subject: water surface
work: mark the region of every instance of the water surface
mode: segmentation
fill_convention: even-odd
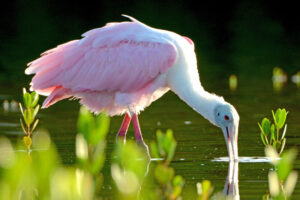
[[[268,189],[268,172],[271,166],[264,156],[264,147],[260,140],[259,131],[257,124],[264,116],[271,118],[271,110],[280,107],[285,107],[289,112],[287,120],[287,142],[286,149],[300,144],[300,122],[300,91],[291,83],[284,87],[281,92],[273,92],[271,80],[253,80],[245,79],[239,80],[238,90],[234,92],[228,90],[227,81],[224,77],[217,80],[206,81],[204,87],[213,92],[222,96],[236,107],[240,115],[239,150],[240,161],[239,166],[239,179],[238,186],[241,199],[261,199]],[[155,102],[141,114],[139,118],[144,138],[147,143],[155,139],[155,132],[158,128],[164,131],[169,128],[173,129],[174,135],[178,143],[174,161],[170,164],[175,168],[176,174],[182,175],[185,180],[185,186],[183,192],[184,199],[192,199],[196,192],[196,183],[206,179],[211,181],[216,191],[222,191],[226,180],[229,164],[226,158],[227,152],[223,135],[220,129],[212,125],[183,102],[173,92],[169,92],[164,96]],[[79,107],[78,102],[65,100],[39,113],[40,123],[39,127],[48,130],[62,158],[63,164],[72,165],[75,161],[75,149],[74,151],[77,118]],[[123,117],[112,117],[111,122],[111,128],[108,136],[107,161],[103,170],[104,176],[104,183],[101,195],[110,199],[114,197],[114,187],[110,174],[110,164],[111,152],[115,143],[115,136]],[[0,112],[0,134],[7,136],[14,142],[22,133],[19,123],[20,114],[16,112],[5,112],[1,107]],[[6,99],[10,100],[15,99],[19,101],[21,97],[22,86],[17,84],[9,87],[0,86],[0,98],[1,102]],[[300,199],[300,187],[298,183],[292,199]],[[131,126],[127,138],[134,139],[133,130]],[[300,169],[300,163],[298,158],[295,164],[296,171]]]

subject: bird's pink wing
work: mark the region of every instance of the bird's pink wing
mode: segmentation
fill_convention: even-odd
[[[102,28],[92,30],[84,34],[85,38],[66,43],[46,52],[38,59],[30,63],[25,72],[29,74],[35,73],[36,74],[32,80],[32,89],[44,95],[50,95],[46,102],[50,105],[55,101],[55,94],[61,94],[57,97],[61,99],[63,95],[61,91],[68,91],[69,96],[77,92],[91,91],[102,92],[118,92],[129,93],[137,91],[142,88],[167,70],[174,64],[177,54],[175,46],[167,40],[154,38],[153,33],[146,30],[141,25],[134,22],[127,22],[125,23],[119,23],[111,24]]]

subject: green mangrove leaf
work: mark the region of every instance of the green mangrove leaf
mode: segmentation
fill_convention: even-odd
[[[31,138],[27,136],[24,136],[23,139],[23,141],[27,148],[30,149],[32,142]]]
[[[33,114],[33,118],[35,118],[40,108],[40,105],[37,105],[34,109]]]
[[[262,127],[258,121],[258,125],[262,134],[265,135],[264,131]]]
[[[265,135],[268,136],[270,132],[270,128],[271,124],[269,120],[270,119],[264,118],[261,123],[262,128]]]
[[[93,159],[91,164],[91,168],[90,170],[93,175],[95,175],[99,174],[99,172],[103,167],[105,160],[105,153],[104,155],[105,147],[106,145],[104,141],[100,141],[102,142],[99,142],[95,149],[93,156]]]
[[[166,184],[172,180],[174,176],[174,169],[170,167],[165,166],[161,164],[160,164],[156,166],[154,173],[156,180],[161,184]]]
[[[203,194],[209,194],[211,190],[211,182],[209,180],[206,180],[202,181],[202,190]]]
[[[287,113],[285,109],[277,109],[275,116],[277,121],[277,128],[281,129],[284,125],[286,120]]]
[[[24,124],[22,119],[20,117],[20,122],[22,129],[25,135],[26,134],[27,134]]]
[[[281,140],[285,137],[287,126],[287,124],[285,124],[284,129],[282,135]]]
[[[277,128],[277,120],[273,110],[272,109],[272,114],[274,122]]]
[[[100,113],[96,118],[96,128],[93,135],[91,135],[91,142],[92,144],[96,144],[100,141],[105,139],[107,134],[109,130],[110,122],[110,118],[104,113]]]
[[[286,182],[284,184],[283,188],[286,196],[289,197],[290,197],[293,192],[297,182],[298,176],[298,172],[294,171],[292,171],[287,178]]]
[[[37,126],[37,125],[39,121],[39,119],[35,120],[35,121],[32,128],[31,132],[33,132]]]
[[[31,105],[32,108],[36,106],[38,102],[39,98],[39,96],[36,92],[32,92],[31,95],[32,102]]]
[[[31,95],[30,94],[26,92],[23,96],[23,98],[24,104],[26,108],[30,108],[31,104],[32,99],[31,101]]]
[[[286,143],[286,138],[284,138],[281,142],[281,148],[279,153],[280,155],[283,151]]]
[[[19,103],[19,108],[23,117],[24,117],[23,107],[21,103]]]
[[[83,135],[85,139],[89,144],[93,142],[91,141],[95,130],[96,125],[92,113],[89,112],[87,108],[82,106],[80,109],[79,115],[77,123],[77,129],[79,132],[79,133]]]
[[[271,196],[278,196],[280,192],[280,186],[279,182],[278,177],[275,171],[270,171],[268,175],[269,189]]]
[[[173,185],[176,186],[181,186],[182,187],[184,183],[184,181],[182,177],[183,176],[177,175],[176,175],[173,180]]]
[[[275,140],[276,142],[276,131],[275,126],[276,125],[272,124],[271,129],[271,136],[274,142]]]
[[[278,177],[280,181],[284,181],[287,178],[293,167],[293,163],[296,158],[297,154],[297,150],[294,148],[293,148],[286,151],[282,154],[281,159],[277,167],[278,172]]]
[[[156,158],[160,158],[158,150],[156,143],[152,141],[150,144],[151,153],[151,157]]]
[[[157,130],[156,134],[157,138],[157,143],[158,151],[161,157],[165,157],[166,152],[164,150],[163,145],[165,136],[163,134],[160,130]]]
[[[33,120],[32,115],[32,113],[30,109],[26,109],[25,111],[24,109],[24,120],[27,126],[31,126],[29,125],[31,124]]]
[[[166,160],[169,162],[171,162],[175,153],[176,148],[177,144],[175,141],[171,141],[173,142],[171,143],[169,148],[168,153]]]
[[[265,155],[269,158],[270,158],[272,163],[273,163],[274,166],[277,166],[279,162],[279,155],[277,151],[270,145],[267,145],[265,148]]]
[[[267,145],[267,141],[266,143],[265,138],[263,134],[264,133],[260,133],[261,139],[264,145],[266,146]]]

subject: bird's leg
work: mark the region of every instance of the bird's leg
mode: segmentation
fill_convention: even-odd
[[[132,116],[132,120],[135,133],[136,141],[138,146],[142,148],[142,149],[146,154],[149,160],[151,158],[150,155],[148,146],[147,146],[143,140],[142,134],[140,128],[139,122],[137,114],[133,114]]]
[[[124,117],[123,121],[118,133],[117,134],[117,140],[122,139],[124,142],[125,144],[126,140],[126,136],[128,128],[130,124],[131,118],[129,114],[127,112]]]

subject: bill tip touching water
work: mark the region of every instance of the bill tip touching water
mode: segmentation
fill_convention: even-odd
[[[238,160],[238,154],[237,142],[238,134],[239,115],[233,106],[226,102],[223,98],[205,91],[200,82],[193,40],[173,32],[150,27],[131,17],[126,16],[132,21],[109,23],[105,26],[91,30],[83,34],[83,38],[65,43],[43,53],[41,57],[29,63],[25,74],[35,74],[31,83],[31,89],[42,95],[48,96],[43,105],[44,109],[63,99],[72,98],[78,99],[93,112],[98,113],[104,111],[112,116],[125,114],[125,116],[117,136],[125,141],[126,135],[130,123],[132,120],[137,143],[148,152],[148,148],[143,139],[138,118],[139,113],[171,89],[176,95],[205,118],[222,129],[225,139],[230,160]]]

